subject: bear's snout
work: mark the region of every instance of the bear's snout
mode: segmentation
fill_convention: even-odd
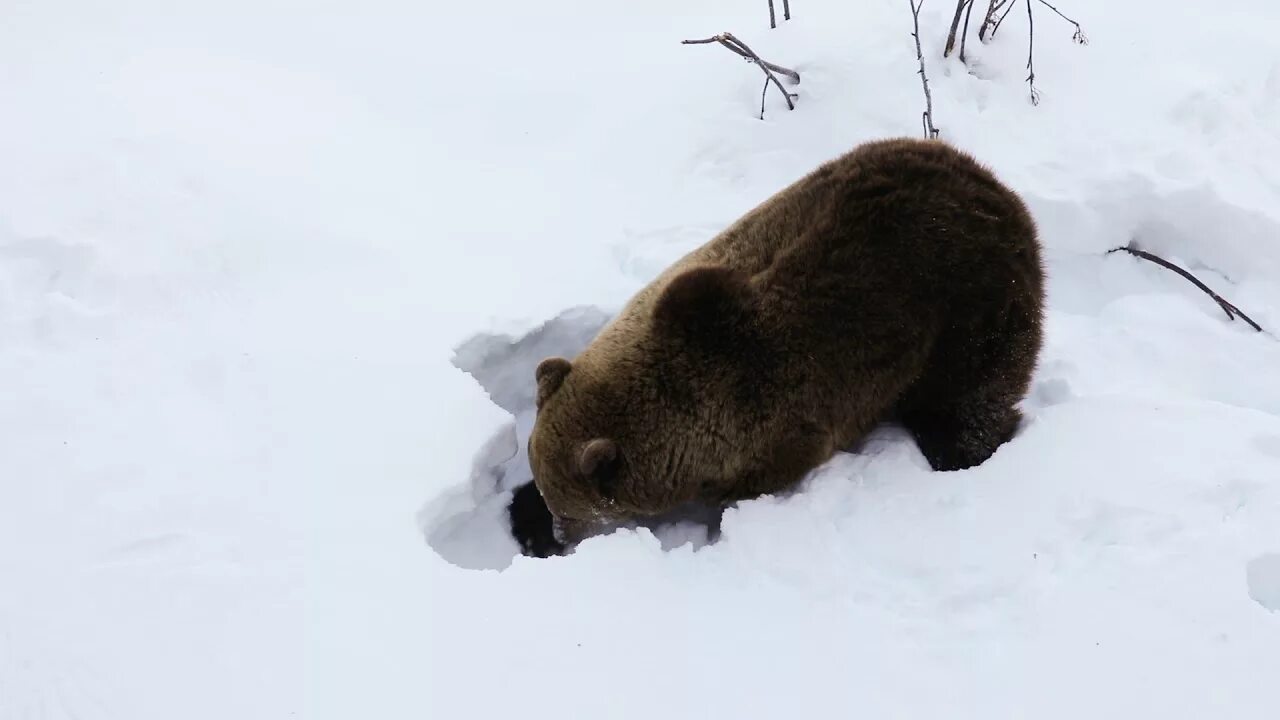
[[[569,546],[575,545],[590,535],[595,525],[589,521],[576,520],[553,515],[552,526],[553,537],[562,545]]]

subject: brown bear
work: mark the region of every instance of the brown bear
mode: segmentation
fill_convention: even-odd
[[[904,424],[935,471],[957,470],[981,464],[1014,434],[1021,417],[1016,405],[1025,395],[1041,349],[1044,275],[1035,223],[1020,197],[970,156],[938,140],[890,139],[864,143],[785,188],[666,270],[639,292],[575,359],[545,358],[536,369],[536,419],[527,447],[534,483],[519,490],[510,510],[514,533],[526,554],[551,555],[603,525],[660,515],[686,503],[725,504],[787,489],[888,417]]]

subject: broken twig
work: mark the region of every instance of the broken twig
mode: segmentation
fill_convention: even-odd
[[[1237,316],[1241,318],[1256,331],[1263,332],[1262,328],[1232,303],[1223,298],[1189,272],[1152,253],[1138,249],[1131,244],[1111,249],[1106,254],[1123,251],[1173,271],[1192,283],[1202,291],[1211,297],[1220,307],[1230,320],[1234,321]]]
[[[919,65],[918,73],[921,77],[923,90],[926,101],[926,108],[922,114],[922,125],[925,137],[929,139],[938,137],[940,130],[934,126],[932,111],[932,101],[927,79],[919,34],[919,26],[918,17],[920,8],[923,4],[923,0],[917,4],[916,0],[909,0],[913,16],[913,36],[915,43]]]
[[[703,44],[718,43],[728,49],[760,67],[766,76],[766,89],[769,82],[773,83],[783,95],[789,109],[794,110],[793,99],[798,96],[788,92],[774,74],[774,72],[780,73],[788,77],[795,83],[800,83],[800,76],[798,72],[763,60],[752,50],[731,33],[725,32],[708,38],[697,40],[683,40],[681,44]],[[763,120],[763,101],[761,116]]]

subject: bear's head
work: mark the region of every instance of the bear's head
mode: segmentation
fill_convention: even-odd
[[[698,265],[677,274],[616,331],[604,333],[573,362],[559,357],[544,359],[535,370],[537,414],[527,450],[536,486],[556,519],[557,535],[571,543],[596,528],[638,517],[664,514],[688,502],[707,499],[734,474],[747,449],[752,420],[744,405],[759,406],[750,358],[760,357],[759,300],[748,276],[720,265]]]

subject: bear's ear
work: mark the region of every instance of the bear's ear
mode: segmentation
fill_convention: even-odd
[[[546,400],[552,394],[559,388],[570,371],[573,365],[567,360],[560,357],[550,357],[541,361],[535,370],[535,377],[537,388],[535,406],[539,409]]]
[[[660,330],[684,334],[687,338],[718,342],[731,340],[744,325],[752,320],[758,296],[745,274],[721,265],[703,265],[693,267],[680,273],[669,282],[655,302],[653,310],[654,320]]]
[[[612,498],[618,467],[619,452],[615,441],[605,438],[596,438],[584,444],[579,456],[579,469],[583,476],[591,480],[604,497]]]

